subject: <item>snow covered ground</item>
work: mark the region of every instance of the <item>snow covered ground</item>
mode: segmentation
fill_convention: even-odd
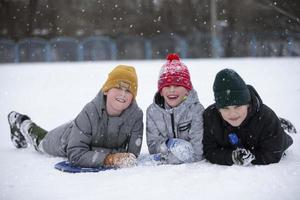
[[[214,165],[204,161],[197,163],[173,166],[169,165],[161,166],[142,166],[134,168],[108,171],[98,173],[76,174],[69,174],[58,171],[53,168],[54,164],[64,159],[39,154],[32,149],[15,149],[10,141],[7,115],[12,109],[27,114],[39,125],[49,130],[75,117],[86,103],[94,97],[104,82],[109,71],[118,64],[132,65],[136,67],[139,79],[139,88],[137,100],[144,112],[151,102],[156,88],[159,69],[165,61],[161,60],[154,61],[125,61],[70,63],[4,64],[0,65],[0,200],[7,200],[21,199],[26,200],[73,200],[82,199],[86,200],[113,199],[141,199],[146,200],[165,199],[236,200],[295,200],[300,198],[300,134],[293,134],[294,142],[293,146],[288,150],[287,155],[280,163],[266,166],[254,166],[248,167],[230,166],[232,167]],[[227,67],[237,70],[247,83],[253,85],[260,94],[264,102],[272,108],[279,116],[290,119],[299,131],[300,127],[300,58],[264,58],[256,59],[247,58],[243,59],[184,59],[183,61],[190,69],[193,84],[198,93],[200,101],[206,107],[213,102],[212,84],[216,73],[221,69]],[[142,154],[148,154],[144,136]]]

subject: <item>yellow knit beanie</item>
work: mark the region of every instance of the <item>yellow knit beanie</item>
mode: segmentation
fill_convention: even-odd
[[[138,83],[137,79],[137,75],[134,67],[130,66],[123,65],[119,65],[116,67],[110,72],[106,81],[102,87],[102,92],[107,92],[109,89],[114,88],[127,87],[128,89],[132,94],[134,98],[136,97],[137,93]]]

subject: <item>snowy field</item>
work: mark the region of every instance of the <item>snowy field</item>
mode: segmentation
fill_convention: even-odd
[[[154,61],[125,61],[70,63],[40,64],[0,64],[0,191],[0,200],[109,200],[121,200],[125,199],[136,200],[176,199],[215,200],[293,200],[300,199],[300,133],[292,135],[294,142],[293,146],[287,151],[287,156],[279,163],[266,166],[252,166],[248,167],[232,166],[220,166],[211,164],[205,161],[191,164],[156,166],[140,166],[135,168],[107,171],[98,173],[70,174],[58,171],[53,168],[54,164],[64,159],[39,154],[32,149],[19,150],[14,148],[10,141],[7,114],[12,110],[27,114],[38,124],[48,130],[74,118],[80,111],[84,105],[94,97],[104,82],[109,71],[119,64],[132,65],[136,67],[139,79],[138,103],[144,112],[151,102],[156,89],[159,69],[165,61],[161,60]],[[251,84],[257,89],[265,104],[269,105],[279,116],[289,118],[300,132],[300,58],[271,58],[247,59],[202,59],[196,60],[186,59],[182,60],[190,69],[193,84],[198,93],[200,101],[206,107],[213,102],[212,84],[216,73],[223,68],[228,67],[236,70],[244,79],[246,83]],[[144,136],[142,154],[148,154]]]

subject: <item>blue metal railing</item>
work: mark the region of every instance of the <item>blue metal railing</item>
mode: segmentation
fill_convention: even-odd
[[[165,58],[168,53],[176,52],[183,58],[205,58],[212,57],[212,51],[215,47],[214,53],[217,53],[216,57],[243,57],[300,56],[300,34],[284,35],[273,33],[247,34],[235,32],[229,32],[213,40],[209,34],[195,32],[183,38],[175,34],[164,34],[148,38],[140,36],[121,36],[114,39],[103,36],[92,36],[79,40],[69,37],[58,37],[48,40],[37,38],[26,38],[17,42],[7,39],[0,39],[0,63],[23,62],[44,62],[67,61],[105,60],[128,59],[158,59]]]

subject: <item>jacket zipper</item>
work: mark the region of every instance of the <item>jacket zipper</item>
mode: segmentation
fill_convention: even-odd
[[[178,137],[175,131],[174,117],[174,113],[169,114],[171,115],[171,121],[172,127],[173,137],[176,138]]]

